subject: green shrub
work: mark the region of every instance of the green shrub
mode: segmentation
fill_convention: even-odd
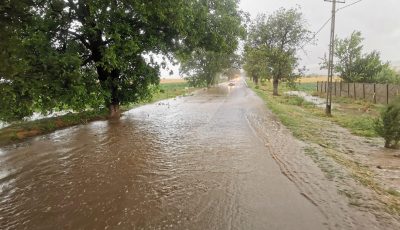
[[[400,141],[400,98],[398,98],[388,105],[382,112],[380,118],[376,120],[375,125],[376,132],[385,139],[385,148],[397,148]]]

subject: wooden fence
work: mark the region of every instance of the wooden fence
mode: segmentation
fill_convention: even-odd
[[[354,83],[332,82],[332,96],[336,96],[347,97],[357,99],[361,99],[375,103],[388,104],[395,98],[400,95],[400,85],[386,84],[362,83]],[[317,91],[322,93],[326,93],[328,88],[328,83],[324,81],[325,82],[317,82]]]

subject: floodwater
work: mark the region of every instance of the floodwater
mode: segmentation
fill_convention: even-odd
[[[291,96],[295,96],[303,98],[304,100],[317,106],[318,107],[322,108],[326,108],[326,99],[325,99],[318,97],[313,96],[308,94],[308,93],[301,91],[290,91],[285,93],[285,94]],[[332,109],[334,105],[335,104],[332,104]]]
[[[327,229],[326,218],[316,206],[306,198],[290,180],[284,176],[267,148],[248,121],[249,116],[263,116],[265,104],[246,87],[242,79],[238,79],[235,86],[221,85],[216,88],[201,91],[193,96],[173,99],[127,111],[119,121],[101,121],[57,131],[51,134],[35,138],[17,145],[0,148],[0,229],[308,229]]]

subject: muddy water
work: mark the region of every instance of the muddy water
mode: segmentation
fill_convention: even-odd
[[[135,109],[126,113],[121,120],[96,122],[59,131],[52,134],[36,138],[21,144],[0,149],[0,229],[194,229],[326,229],[326,220],[317,207],[300,194],[296,186],[283,175],[265,146],[255,134],[247,119],[248,115],[263,112],[264,104],[244,84],[241,79],[233,86],[222,85],[217,88],[200,92],[194,96],[165,101]]]

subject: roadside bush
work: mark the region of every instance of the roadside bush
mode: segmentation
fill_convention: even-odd
[[[380,118],[376,120],[375,125],[375,129],[377,133],[385,139],[385,148],[398,148],[400,140],[400,97],[394,101],[387,106],[382,112]]]

